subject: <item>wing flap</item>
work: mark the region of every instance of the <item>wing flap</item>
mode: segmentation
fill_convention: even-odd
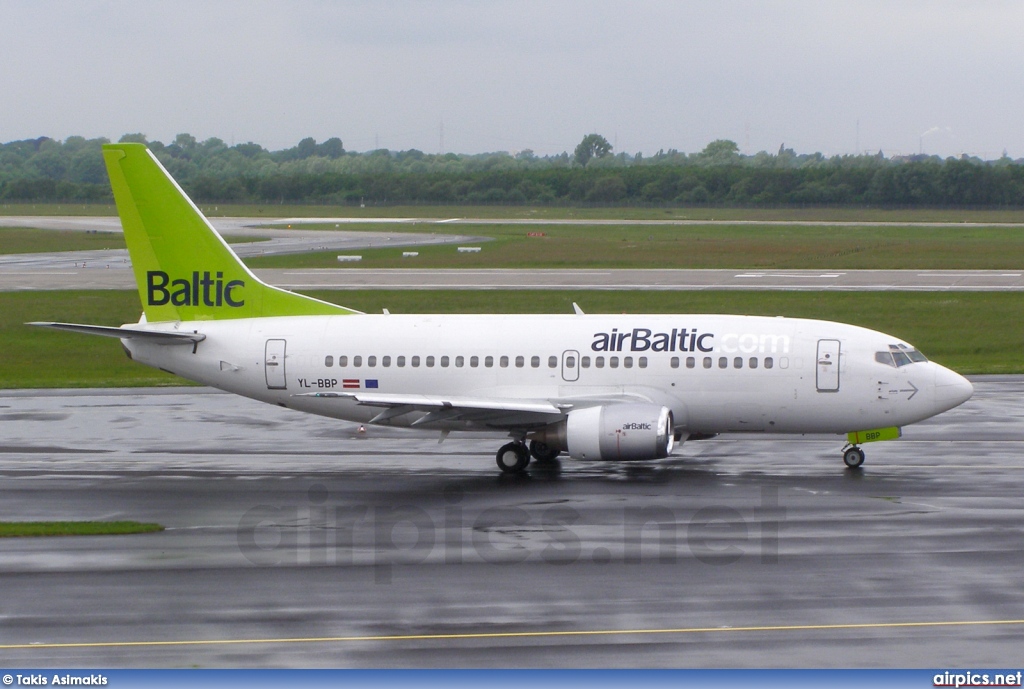
[[[389,408],[407,408],[407,411],[438,411],[443,410],[476,411],[521,412],[551,415],[555,416],[565,414],[569,408],[544,400],[528,400],[433,396],[423,395],[362,392],[315,392],[297,394],[298,397],[334,398],[355,400],[359,405]]]

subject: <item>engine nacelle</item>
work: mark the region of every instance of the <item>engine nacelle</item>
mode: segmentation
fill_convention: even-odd
[[[669,408],[653,404],[625,403],[574,410],[568,414],[565,424],[566,450],[575,459],[620,461],[660,459],[669,455],[674,446],[673,415]]]

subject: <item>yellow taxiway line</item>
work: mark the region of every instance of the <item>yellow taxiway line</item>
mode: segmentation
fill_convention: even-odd
[[[678,635],[741,632],[833,631],[854,630],[1005,626],[1024,625],[1024,619],[989,620],[853,623],[791,625],[700,627],[688,628],[536,631],[387,635],[368,635],[321,637],[140,641],[81,642],[0,644],[0,650],[21,649],[103,648],[239,645],[276,644],[378,642],[457,640],[589,637],[599,636]]]

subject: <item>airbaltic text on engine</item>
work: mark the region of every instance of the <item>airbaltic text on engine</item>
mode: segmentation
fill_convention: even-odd
[[[171,304],[178,306],[219,306],[240,307],[245,305],[244,299],[236,299],[232,293],[234,289],[244,288],[245,284],[243,280],[231,280],[224,284],[222,271],[211,277],[210,271],[193,271],[190,279],[176,279],[172,281],[167,273],[162,271],[147,271],[147,296],[149,305],[160,306]]]
[[[700,333],[697,329],[681,328],[674,328],[669,332],[655,332],[646,328],[635,328],[631,331],[619,332],[617,328],[613,328],[610,333],[594,333],[591,350],[597,352],[619,352],[623,351],[640,352],[683,352],[764,353],[789,353],[790,339],[787,335],[758,334],[750,333],[741,334],[733,333],[720,336],[716,347],[716,334],[707,332]]]

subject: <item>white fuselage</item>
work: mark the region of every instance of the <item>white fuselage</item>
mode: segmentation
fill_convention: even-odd
[[[956,406],[970,397],[970,383],[955,373],[928,360],[899,366],[877,362],[875,354],[906,343],[887,335],[851,325],[816,320],[716,315],[384,315],[278,317],[143,325],[147,328],[202,333],[207,337],[195,347],[124,340],[134,359],[204,384],[293,409],[364,423],[381,412],[352,398],[313,396],[308,393],[362,392],[470,397],[503,400],[546,400],[583,407],[628,399],[671,408],[676,429],[696,434],[730,432],[839,433],[911,424]],[[426,426],[443,429],[490,430],[486,424],[461,421],[439,421]],[[408,426],[424,415],[416,412],[388,419],[389,425]]]

